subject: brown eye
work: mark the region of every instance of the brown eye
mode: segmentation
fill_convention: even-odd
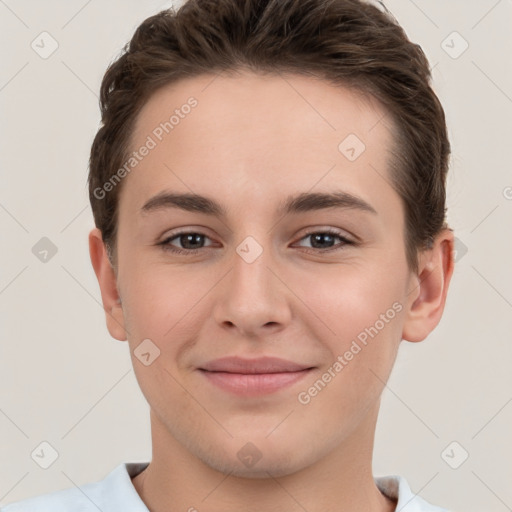
[[[203,248],[204,240],[207,236],[198,232],[182,232],[180,233],[176,233],[159,243],[163,248],[165,250],[181,254],[194,254]],[[182,247],[176,247],[170,243],[176,239],[181,246]]]

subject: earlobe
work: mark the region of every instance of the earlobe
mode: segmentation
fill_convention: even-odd
[[[101,231],[95,227],[89,234],[89,251],[92,265],[98,281],[100,288],[103,306],[106,317],[107,328],[112,337],[120,341],[127,341],[122,305],[117,286],[117,277],[108,257],[107,251],[103,240]]]
[[[440,321],[443,313],[450,281],[453,274],[454,266],[453,252],[454,248],[454,235],[451,229],[445,228],[436,238],[431,249],[423,252],[420,258],[419,273],[410,280],[410,287],[408,295],[406,316],[403,327],[402,338],[407,341],[416,342],[424,340],[434,329]]]

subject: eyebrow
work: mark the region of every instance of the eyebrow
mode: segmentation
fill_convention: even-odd
[[[283,201],[277,211],[277,215],[284,215],[332,208],[353,209],[371,213],[377,215],[377,211],[368,203],[359,197],[344,191],[334,191],[326,193],[302,193],[292,196]],[[141,213],[145,214],[162,209],[174,208],[219,217],[227,217],[227,213],[224,207],[211,198],[192,193],[175,193],[167,191],[163,191],[149,199],[141,208]]]

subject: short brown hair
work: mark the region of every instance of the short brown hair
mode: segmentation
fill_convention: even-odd
[[[189,0],[178,10],[170,8],[148,18],[139,26],[119,57],[109,66],[102,81],[100,101],[102,124],[92,144],[88,182],[90,200],[96,226],[100,229],[112,260],[116,262],[117,207],[121,183],[102,197],[96,193],[126,161],[136,118],[144,104],[157,89],[178,80],[207,73],[228,72],[244,68],[257,72],[288,72],[319,77],[338,85],[350,87],[377,98],[391,115],[395,129],[390,172],[392,185],[402,199],[405,212],[405,243],[408,266],[413,272],[418,272],[418,251],[430,248],[434,237],[447,225],[445,221],[446,179],[450,149],[443,109],[431,86],[431,71],[426,57],[420,46],[411,42],[404,31],[389,12],[363,0]]]

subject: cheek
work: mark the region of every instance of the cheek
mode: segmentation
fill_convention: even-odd
[[[310,312],[304,307],[304,311],[322,327],[318,334],[322,333],[325,340],[332,339],[334,344],[339,343],[342,349],[347,340],[353,339],[367,328],[378,322],[378,327],[382,327],[381,317],[383,314],[387,332],[390,324],[398,324],[397,315],[403,307],[400,305],[404,298],[403,291],[405,284],[402,276],[380,264],[359,264],[351,266],[343,265],[331,266],[322,274],[310,275],[297,284],[294,288],[299,296],[305,298],[304,303]]]
[[[130,274],[129,284],[125,289],[126,300],[122,300],[133,367],[141,390],[150,404],[154,404],[157,410],[159,400],[172,396],[175,402],[180,404],[180,397],[187,402],[190,397],[183,395],[183,389],[178,383],[189,370],[186,354],[193,349],[199,338],[200,328],[209,316],[204,306],[208,301],[208,293],[215,281],[214,276],[199,272],[183,271],[163,265],[152,267],[146,267]],[[143,364],[154,357],[154,361],[148,367]]]
[[[405,309],[399,299],[399,294],[389,284],[386,293],[375,293],[361,285],[354,288],[345,287],[345,293],[333,295],[334,299],[328,303],[326,299],[322,312],[335,334],[330,333],[322,338],[322,342],[329,352],[324,364],[310,381],[305,383],[297,400],[304,408],[304,413],[310,417],[319,417],[327,414],[326,420],[335,431],[338,424],[349,423],[354,427],[367,411],[378,399],[392,369],[400,343]]]
[[[125,314],[131,327],[130,333],[161,340],[171,338],[175,332],[180,331],[193,320],[194,316],[201,308],[197,306],[201,300],[208,292],[215,280],[211,273],[192,271],[190,269],[167,266],[161,264],[142,268],[136,267],[129,271],[129,278],[123,282],[123,291],[126,298],[123,302]]]
[[[307,304],[321,322],[310,316],[318,327],[315,334],[327,350],[325,363],[315,381],[309,383],[305,388],[304,402],[315,401],[319,410],[334,402],[340,412],[354,409],[363,410],[377,399],[392,368],[400,342],[405,309],[403,303],[404,276],[394,266],[383,259],[375,264],[369,264],[359,267],[339,267],[339,271],[331,273],[331,279],[316,280],[323,286],[308,286]]]

